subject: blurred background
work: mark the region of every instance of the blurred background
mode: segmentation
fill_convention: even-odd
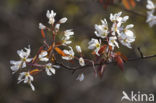
[[[17,84],[17,80],[18,74],[12,75],[9,62],[11,60],[18,60],[18,57],[16,51],[23,48],[30,44],[32,49],[32,55],[35,54],[42,43],[42,39],[38,27],[38,23],[41,22],[47,25],[46,10],[54,10],[57,14],[56,19],[58,20],[63,17],[68,17],[68,22],[62,25],[60,29],[73,29],[75,33],[74,44],[80,44],[87,57],[89,53],[86,49],[89,41],[91,37],[95,37],[94,32],[94,24],[100,23],[100,19],[106,18],[108,21],[110,13],[115,13],[122,10],[124,16],[129,14],[130,18],[126,24],[133,23],[135,26],[133,30],[136,36],[136,42],[132,44],[134,49],[128,49],[125,47],[121,48],[122,53],[126,55],[129,58],[134,58],[140,55],[139,54],[136,48],[140,47],[145,56],[156,54],[156,26],[150,28],[146,22],[145,23],[146,17],[146,2],[143,0],[136,4],[135,8],[133,8],[128,12],[119,0],[113,0],[116,2],[112,5],[108,5],[107,9],[103,8],[104,1],[102,5],[98,0],[1,0],[0,3],[0,103],[121,103],[122,92],[123,90],[129,93],[132,91],[144,93],[151,93],[156,94],[156,58],[146,60],[142,60],[131,62],[126,63],[124,66],[125,69],[123,73],[116,65],[108,65],[102,79],[95,78],[92,68],[85,72],[85,77],[84,81],[80,82],[76,80],[76,76],[70,71],[62,69],[57,70],[56,75],[50,77],[43,73],[36,75],[34,84],[37,90],[34,93],[29,86],[25,84]],[[135,12],[136,12],[142,15],[137,15]],[[124,103],[129,103],[128,101],[124,101]]]

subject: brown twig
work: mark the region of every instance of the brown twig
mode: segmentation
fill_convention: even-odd
[[[74,71],[74,72],[78,70],[85,69],[83,68],[92,67],[93,65],[92,64],[88,64],[82,67],[81,66],[77,67],[69,67],[65,65],[62,63],[55,63],[61,66],[65,69]],[[156,57],[156,53],[155,55],[146,56],[135,58],[129,58],[127,62],[125,63],[132,61],[142,60],[146,59],[155,58]],[[107,63],[103,63],[106,64],[114,64],[117,62],[105,62]],[[94,64],[94,66],[99,66],[100,65],[102,64]]]

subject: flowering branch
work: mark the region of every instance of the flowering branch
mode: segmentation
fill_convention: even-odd
[[[112,63],[117,64],[119,68],[123,71],[124,69],[123,64],[128,61],[132,61],[140,59],[145,59],[155,57],[155,55],[153,56],[144,57],[140,49],[138,47],[138,50],[141,56],[140,58],[130,59],[129,59],[125,56],[119,51],[120,45],[124,46],[131,49],[132,48],[131,44],[135,41],[135,36],[132,30],[131,29],[135,26],[132,24],[124,25],[129,18],[129,16],[127,16],[121,17],[122,13],[123,12],[119,12],[115,14],[110,14],[110,21],[112,25],[110,29],[106,19],[101,20],[101,24],[95,24],[95,29],[94,33],[98,39],[94,38],[90,38],[92,39],[88,42],[88,49],[92,50],[90,54],[93,56],[93,59],[89,59],[83,55],[83,51],[82,51],[80,46],[78,45],[75,46],[78,56],[76,56],[74,51],[72,47],[69,45],[73,42],[69,39],[73,36],[74,36],[74,32],[70,29],[63,31],[60,29],[60,25],[65,23],[67,20],[66,16],[58,21],[55,21],[55,18],[56,14],[53,10],[49,11],[49,9],[46,14],[46,15],[49,20],[48,22],[50,26],[45,26],[44,24],[40,23],[39,24],[39,29],[41,29],[41,35],[43,39],[43,44],[39,49],[35,56],[32,58],[29,57],[31,52],[30,45],[28,47],[21,50],[17,50],[17,54],[18,54],[20,58],[21,59],[17,61],[11,60],[10,62],[11,66],[11,70],[15,73],[20,72],[18,79],[18,83],[24,82],[30,85],[33,91],[36,89],[32,83],[34,80],[34,76],[39,73],[42,72],[46,72],[47,76],[51,76],[55,74],[57,69],[62,67],[65,69],[74,71],[73,72],[73,73],[80,69],[83,71],[78,75],[77,80],[82,81],[84,78],[84,73],[87,68],[88,67],[92,66],[95,74],[97,76],[98,74],[100,78],[102,78],[103,72],[107,65]],[[75,67],[71,65],[76,64],[77,60],[80,66]],[[50,32],[49,37],[50,35],[50,39],[46,37],[48,36],[47,31]],[[69,66],[63,63],[70,63],[70,65],[71,66]]]

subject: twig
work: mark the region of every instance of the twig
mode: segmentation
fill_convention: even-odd
[[[75,71],[83,69],[88,67],[92,67],[93,65],[91,64],[86,65],[82,67],[69,67],[65,65],[62,63],[55,63],[58,64],[64,68],[64,69],[71,70],[75,72]],[[154,58],[156,57],[156,53],[155,55],[145,56],[137,58],[129,58],[127,62],[134,61],[147,59]],[[103,63],[106,64],[114,64],[117,62],[105,62],[107,63]],[[93,64],[95,65],[93,66],[98,66],[102,64]]]
[[[144,56],[139,46],[137,49],[139,53],[141,58],[145,57]]]

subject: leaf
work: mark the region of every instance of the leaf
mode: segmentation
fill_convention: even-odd
[[[104,52],[107,46],[108,45],[103,45],[98,52],[100,54]]]
[[[120,56],[116,56],[115,59],[117,63],[117,64],[121,70],[122,72],[124,70],[123,63],[123,61],[121,57]]]
[[[128,0],[122,0],[122,2],[125,7],[125,8],[129,10],[130,8],[130,4],[129,6]]]
[[[43,29],[41,29],[41,34],[43,38],[45,38],[45,34]]]
[[[116,55],[122,56],[121,57],[124,61],[128,61],[128,58],[126,56],[119,52],[116,52]]]
[[[66,56],[66,55],[60,48],[56,47],[55,46],[55,51],[62,56]]]
[[[49,47],[47,51],[48,52],[50,52],[53,48],[55,45],[55,43],[52,43]]]
[[[46,51],[49,52],[52,50],[52,46],[49,46],[48,50]]]
[[[35,70],[30,71],[30,74],[35,74],[39,72],[41,70],[37,69],[33,69]]]
[[[136,5],[135,1],[133,0],[129,0],[132,7],[134,8]]]
[[[122,0],[122,2],[126,9],[128,9],[128,10],[132,8],[130,7],[134,8],[136,5],[136,4],[134,0]]]

